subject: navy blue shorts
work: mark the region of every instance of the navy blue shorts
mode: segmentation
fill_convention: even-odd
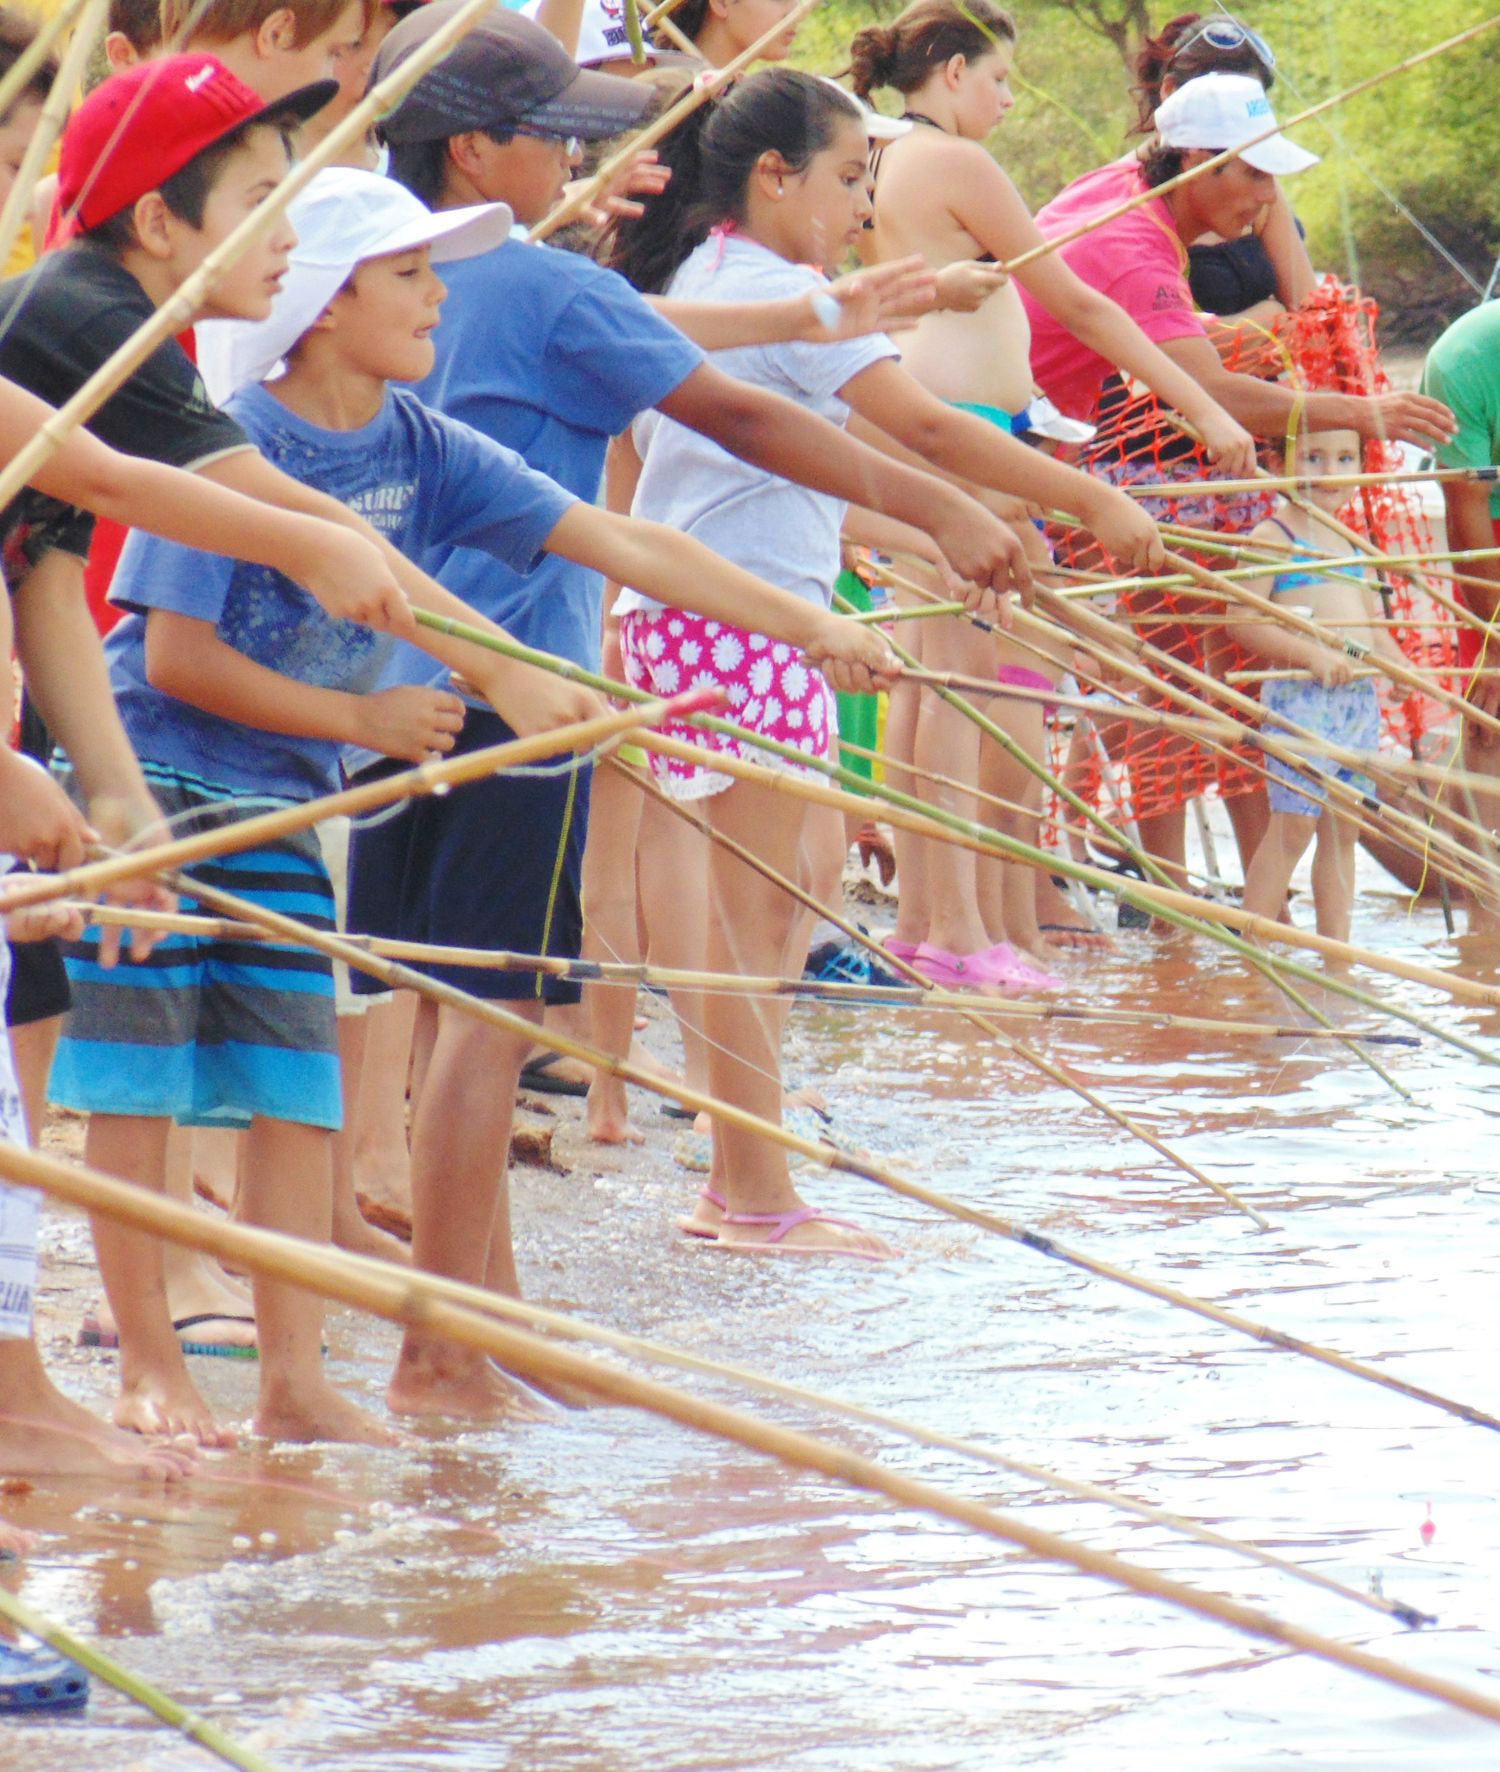
[[[443,796],[414,797],[396,814],[377,812],[355,821],[350,855],[348,927],[354,932],[414,942],[576,958],[581,952],[582,918],[581,880],[589,795],[589,769],[539,775],[501,774],[465,783]],[[582,989],[574,982],[533,972],[502,971],[436,963],[415,963],[415,969],[486,999],[529,1000],[557,1004],[579,1002]],[[459,755],[512,740],[515,733],[492,712],[470,708],[453,753]],[[409,765],[391,760],[360,773],[361,782],[400,772]],[[355,993],[368,994],[389,988],[381,980],[354,972]]]

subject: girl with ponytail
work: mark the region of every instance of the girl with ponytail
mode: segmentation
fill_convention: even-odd
[[[895,90],[913,129],[878,157],[867,263],[920,254],[941,278],[981,257],[999,266],[1042,241],[1014,185],[982,144],[1013,106],[1008,84],[1017,33],[1012,18],[990,0],[914,0],[892,23],[859,30],[849,48],[854,91]],[[1025,869],[980,862],[952,847],[898,836],[899,871],[903,882],[897,942],[958,949],[986,939],[1035,954],[1051,935],[1060,946],[1095,942],[1044,879]],[[902,348],[905,367],[934,394],[1005,429],[1031,403],[1030,328],[1019,290],[993,269],[997,286],[976,312],[938,311],[924,318]],[[1237,474],[1253,470],[1253,441],[1190,376],[1175,366],[1118,305],[1090,289],[1054,254],[1017,271],[1016,281],[1102,356],[1151,386],[1201,430],[1212,457]],[[893,753],[1027,807],[1016,832],[1034,841],[1040,814],[1040,783],[1022,765],[984,745],[972,723],[940,701],[907,689],[894,697],[887,739]],[[919,623],[922,662],[931,668],[977,675],[998,672],[1000,681],[1040,690],[1055,684],[1031,655],[1003,638],[994,642],[965,622]],[[1043,713],[1039,705],[1001,699],[993,712],[1026,752],[1043,755]]]
[[[660,144],[674,175],[661,197],[617,230],[612,262],[640,287],[691,302],[746,302],[820,290],[860,237],[868,218],[869,113],[833,82],[779,68],[747,78]],[[906,374],[888,340],[876,337],[823,344],[791,343],[713,353],[719,366],[841,424],[856,412],[868,432],[954,476],[1080,516],[1128,569],[1153,570],[1162,550],[1154,528],[1123,496],[1017,443],[997,428],[940,402]],[[733,458],[670,418],[654,416],[636,432],[644,456],[633,511],[690,533],[800,597],[826,606],[837,571],[845,505]],[[748,629],[696,621],[627,589],[618,602],[625,665],[632,682],[655,691],[704,679],[724,684],[737,722],[821,756],[834,737],[827,686],[787,649]],[[798,1198],[780,1150],[716,1122],[709,1183],[685,1228],[724,1247],[878,1257],[887,1251],[868,1232],[821,1217]],[[699,749],[700,762],[653,759],[659,782],[677,798],[701,800],[710,823],[783,874],[808,880],[815,895],[836,894],[845,841],[838,817],[713,769],[721,743],[689,729],[679,735]],[[804,963],[810,928],[786,896],[716,845],[708,854],[709,968],[796,976]],[[780,1045],[783,1007],[724,992],[708,996],[703,1010],[712,1092],[775,1119],[781,1112]],[[922,963],[945,982],[993,991],[1003,975],[994,955],[924,953]],[[900,524],[855,513],[889,544],[932,558],[926,539]]]

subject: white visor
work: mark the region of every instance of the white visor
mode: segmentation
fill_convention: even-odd
[[[897,139],[909,133],[914,126],[910,121],[889,117],[872,108],[829,76],[817,76],[827,85],[858,107],[863,114],[867,137],[876,141],[889,141]]]
[[[1238,148],[1240,158],[1256,170],[1278,177],[1299,173],[1318,163],[1318,157],[1296,146],[1278,131],[1239,150],[1239,146],[1276,124],[1275,114],[1259,80],[1247,75],[1212,73],[1192,78],[1162,101],[1153,120],[1162,145],[1183,150],[1197,149],[1218,152]]]
[[[295,344],[318,319],[361,262],[429,246],[434,264],[474,257],[500,245],[509,235],[513,220],[510,208],[500,203],[433,212],[399,182],[362,169],[335,167],[320,172],[288,208],[288,217],[298,236],[288,271],[264,321],[226,320],[201,322],[196,329],[199,366],[210,398],[220,404],[240,389],[271,378]]]

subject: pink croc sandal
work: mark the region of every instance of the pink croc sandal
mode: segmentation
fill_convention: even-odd
[[[971,967],[1003,989],[1017,992],[1054,993],[1063,989],[1064,981],[1059,977],[1044,972],[1025,961],[1010,943],[1005,942],[966,957]]]
[[[851,1221],[834,1216],[817,1207],[802,1207],[785,1213],[735,1214],[726,1213],[723,1225],[768,1225],[774,1227],[765,1242],[738,1241],[726,1238],[722,1233],[715,1239],[716,1247],[745,1253],[805,1256],[826,1256],[880,1262],[891,1259],[895,1251],[880,1252],[852,1247],[829,1246],[815,1247],[783,1243],[782,1239],[802,1224],[816,1221],[855,1230],[864,1228]]]
[[[692,1216],[684,1216],[676,1220],[676,1227],[688,1236],[709,1241],[717,1240],[718,1228]],[[716,1208],[722,1213],[727,1213],[727,1204],[723,1196],[709,1184],[705,1184],[700,1190],[698,1198]]]

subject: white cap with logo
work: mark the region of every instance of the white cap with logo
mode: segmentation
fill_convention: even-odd
[[[1269,129],[1276,130],[1276,118],[1261,82],[1249,75],[1209,73],[1190,80],[1170,94],[1159,107],[1154,118],[1157,136],[1166,148],[1220,151],[1234,148]],[[1238,156],[1258,171],[1279,177],[1298,173],[1318,163],[1318,157],[1296,146],[1278,132],[1245,147]]]
[[[514,221],[508,205],[498,203],[434,212],[397,181],[365,170],[333,166],[320,172],[288,207],[287,215],[298,237],[286,275],[267,319],[207,321],[195,328],[199,365],[211,398],[220,403],[242,387],[270,378],[290,350],[319,317],[362,261],[428,246],[433,264],[476,256],[505,242]]]

